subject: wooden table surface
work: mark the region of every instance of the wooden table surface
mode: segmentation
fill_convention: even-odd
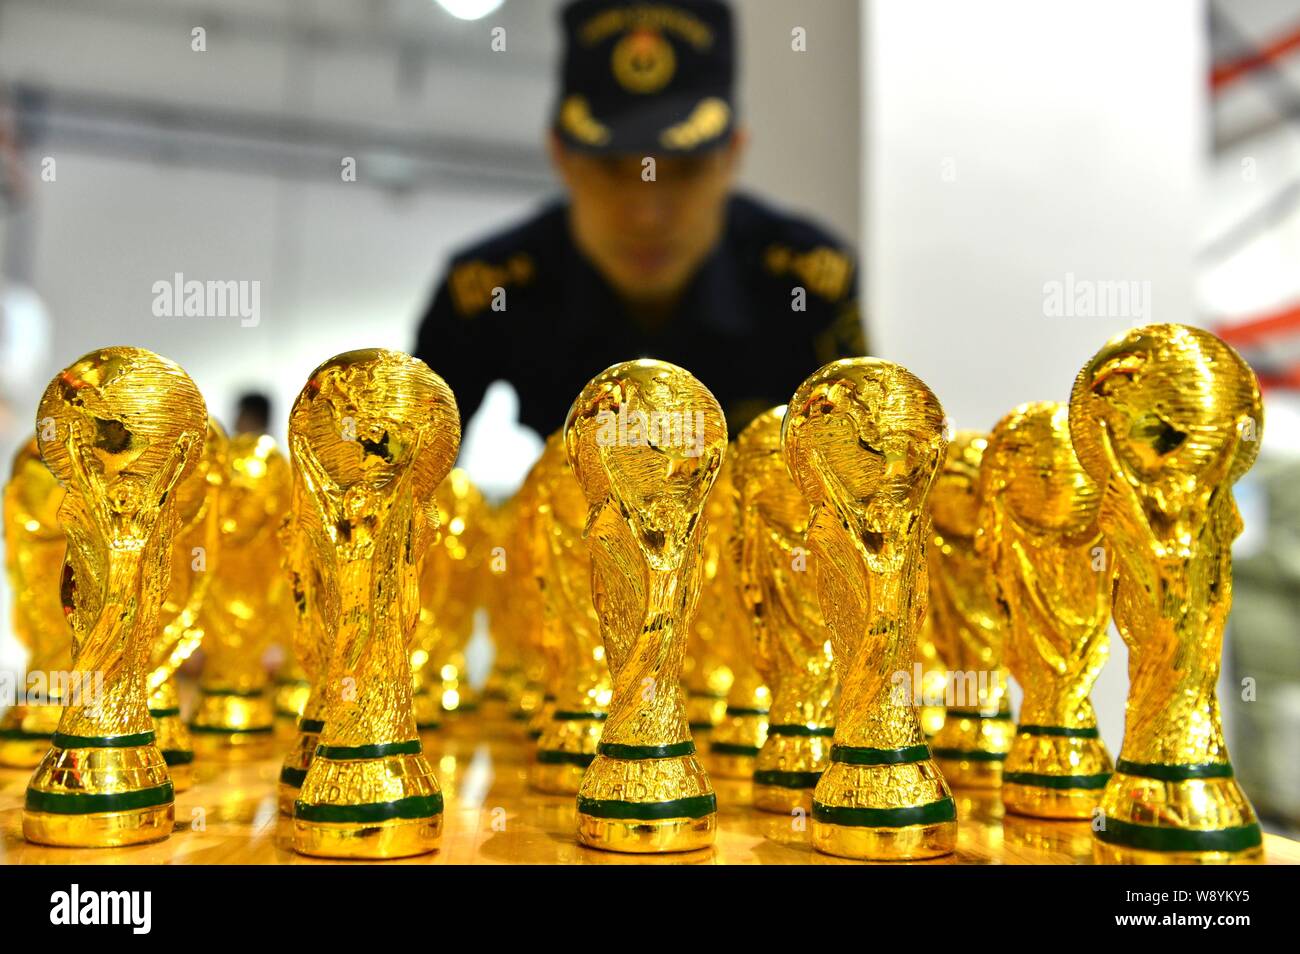
[[[748,784],[714,778],[720,812],[716,844],[709,850],[663,856],[623,855],[584,848],[576,842],[574,798],[537,794],[527,787],[528,743],[522,723],[484,713],[454,716],[440,731],[425,736],[425,748],[447,799],[442,847],[437,853],[379,864],[858,864],[817,853],[791,818],[757,811],[748,805]],[[196,785],[176,797],[176,830],[168,840],[156,844],[114,849],[67,849],[29,845],[21,834],[21,816],[28,771],[0,769],[0,864],[331,864],[295,854],[288,845],[289,828],[277,809],[276,786],[281,762],[277,758],[240,765],[195,761]],[[1004,814],[998,794],[958,791],[959,843],[956,854],[928,864],[1092,864],[1092,837],[1087,822],[1045,822]],[[1266,863],[1300,864],[1300,843],[1273,835],[1265,835]]]

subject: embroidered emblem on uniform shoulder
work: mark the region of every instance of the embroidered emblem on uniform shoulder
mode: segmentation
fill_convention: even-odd
[[[794,274],[805,288],[830,301],[836,301],[843,297],[849,287],[853,269],[853,262],[849,256],[830,246],[818,246],[805,252],[798,252],[786,245],[774,244],[767,248],[764,257],[764,264],[771,273],[778,276]]]
[[[675,71],[676,59],[672,46],[658,30],[640,26],[626,34],[612,49],[611,66],[614,77],[629,93],[648,94],[661,90],[671,79]]]
[[[499,266],[477,259],[459,264],[452,269],[448,281],[454,306],[462,316],[468,317],[484,310],[491,303],[495,289],[511,284],[526,285],[534,279],[536,271],[535,264],[531,256],[522,252],[512,256]]]

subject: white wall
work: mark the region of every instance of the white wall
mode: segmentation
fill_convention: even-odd
[[[957,427],[990,428],[1004,413],[1025,400],[1067,399],[1075,374],[1106,338],[1125,327],[1155,321],[1193,322],[1193,254],[1201,223],[1199,201],[1204,146],[1205,10],[1198,0],[1097,0],[1084,4],[1035,0],[873,0],[865,17],[867,139],[863,215],[866,222],[869,326],[878,354],[906,365],[931,385]],[[1044,314],[1044,283],[1076,279],[1151,282],[1151,314],[1103,318],[1050,318]],[[1127,684],[1125,647],[1117,637],[1094,697],[1105,742],[1118,752]]]

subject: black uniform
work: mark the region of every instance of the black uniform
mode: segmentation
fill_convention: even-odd
[[[691,281],[669,321],[653,329],[635,323],[609,285],[575,246],[568,229],[566,204],[554,203],[518,226],[456,255],[420,326],[416,355],[442,376],[454,392],[465,423],[479,406],[486,387],[497,378],[509,381],[520,395],[520,420],[544,436],[562,426],[572,401],[591,378],[617,362],[642,357],[663,359],[689,370],[711,390],[724,409],[733,437],[756,413],[787,401],[802,380],[827,361],[866,353],[858,312],[856,272],[851,254],[840,241],[807,220],[780,213],[748,196],[735,195],[729,200],[724,235]]]

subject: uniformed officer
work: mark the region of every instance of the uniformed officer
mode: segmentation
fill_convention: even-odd
[[[612,364],[635,357],[654,357],[683,366],[706,384],[722,404],[733,434],[766,407],[785,402],[806,376],[830,359],[865,353],[853,259],[843,243],[806,219],[786,215],[732,189],[746,136],[737,123],[733,93],[734,54],[731,10],[719,0],[577,0],[561,13],[566,43],[562,85],[549,138],[550,153],[566,194],[519,225],[456,255],[421,324],[416,353],[445,378],[455,394],[466,424],[492,381],[505,378],[520,395],[520,421],[544,436],[562,425],[571,402],[590,378]]]

